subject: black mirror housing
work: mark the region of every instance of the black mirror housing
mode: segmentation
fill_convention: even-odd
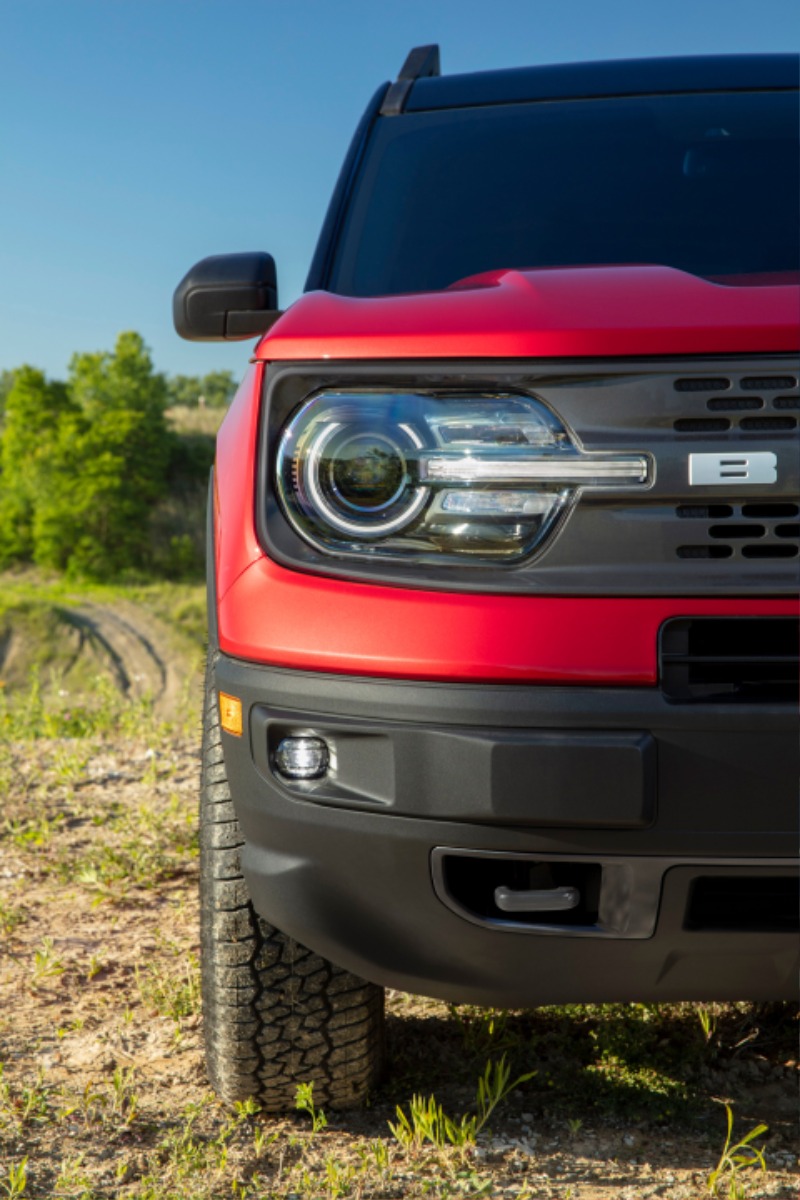
[[[196,341],[242,340],[262,335],[280,315],[278,307],[276,268],[272,256],[264,252],[251,252],[207,257],[193,266],[176,288],[173,299],[173,318],[176,331],[184,339]]]

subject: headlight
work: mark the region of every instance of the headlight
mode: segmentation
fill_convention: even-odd
[[[410,464],[422,444],[412,431],[399,427],[386,431],[377,415],[344,412],[328,420],[316,421],[309,437],[303,440],[303,452],[291,466],[291,472],[311,514],[315,514],[334,530],[351,537],[383,537],[408,525],[426,504],[427,488],[412,486]]]
[[[579,488],[648,483],[649,463],[645,455],[584,454],[550,410],[533,397],[517,395],[324,391],[309,399],[291,418],[280,436],[277,454],[277,488],[285,514],[298,533],[315,546],[328,552],[441,561],[521,559],[534,551],[544,541]]]

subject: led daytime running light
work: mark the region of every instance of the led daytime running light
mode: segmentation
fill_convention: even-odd
[[[512,460],[469,455],[456,458],[440,456],[423,458],[420,462],[420,478],[431,482],[464,483],[516,483],[554,481],[566,484],[586,484],[588,480],[595,485],[612,484],[620,480],[643,484],[648,479],[648,463],[644,457],[626,458],[621,457],[583,458],[569,457],[559,461],[549,458],[532,458]]]

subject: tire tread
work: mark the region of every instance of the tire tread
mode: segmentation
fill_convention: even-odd
[[[213,676],[217,653],[209,653],[205,700],[200,811],[201,873],[201,959],[203,1022],[208,1074],[217,1093],[228,1102],[255,1097],[267,1112],[294,1110],[297,1083],[314,1081],[314,1104],[346,1109],[364,1102],[378,1078],[383,1058],[383,991],[304,947],[256,915],[241,871],[240,850],[243,843],[226,774]]]

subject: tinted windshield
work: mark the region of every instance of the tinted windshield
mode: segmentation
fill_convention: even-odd
[[[702,276],[729,279],[800,270],[797,93],[717,93],[533,103],[439,111],[380,118],[370,141],[337,250],[329,287],[347,295],[374,295],[440,289],[470,275],[500,268],[643,263],[668,265]]]

